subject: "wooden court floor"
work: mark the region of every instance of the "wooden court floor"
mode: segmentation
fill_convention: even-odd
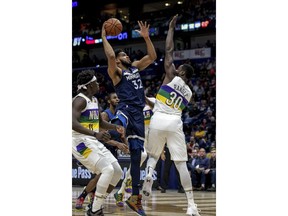
[[[184,193],[178,193],[177,190],[167,190],[166,193],[162,193],[154,189],[152,196],[150,200],[142,203],[147,216],[184,216],[186,212],[187,204],[186,197]],[[194,196],[195,202],[198,206],[198,209],[201,209],[201,216],[216,216],[216,192],[198,191],[194,191]],[[131,216],[136,215],[125,203],[123,208],[115,206],[115,200],[113,194],[118,190],[114,189],[105,202],[104,209],[104,214],[108,216],[112,215],[125,216]],[[75,201],[82,191],[83,187],[72,187],[72,216],[85,216],[85,210],[75,210]],[[124,200],[129,198],[130,194],[125,194]],[[84,209],[88,202],[88,198],[86,198],[84,205]]]

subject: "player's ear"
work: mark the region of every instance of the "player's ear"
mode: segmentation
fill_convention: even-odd
[[[120,59],[116,58],[116,64],[120,64]]]
[[[185,71],[183,70],[181,70],[178,75],[183,76],[185,75]]]

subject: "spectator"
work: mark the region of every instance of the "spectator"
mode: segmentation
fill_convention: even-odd
[[[193,147],[191,156],[187,162],[187,167],[191,177],[192,177],[192,174],[195,170],[196,165],[195,165],[198,158],[198,148],[194,148]],[[193,182],[192,183],[193,185]]]
[[[210,175],[211,183],[211,187],[206,190],[211,191],[216,191],[216,149],[212,149],[211,153],[210,164],[209,170],[208,174]]]
[[[201,148],[199,151],[199,156],[195,164],[195,169],[192,173],[192,184],[194,185],[193,187],[197,188],[197,190],[205,191],[206,176],[208,173],[209,169],[209,160],[206,156],[206,152],[204,148]],[[201,185],[200,189],[199,187],[199,181]]]

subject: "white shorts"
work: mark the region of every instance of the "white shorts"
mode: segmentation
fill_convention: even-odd
[[[72,140],[72,153],[75,158],[80,162],[89,170],[93,173],[97,174],[101,173],[101,169],[98,167],[96,167],[96,163],[102,158],[104,158],[112,164],[112,163],[117,162],[117,160],[112,154],[102,143],[95,139],[92,139],[88,137],[73,137]]]
[[[155,112],[152,117],[150,123],[148,135],[148,141],[146,147],[147,153],[158,159],[164,147],[166,142],[168,147],[171,155],[171,160],[176,161],[188,161],[187,153],[187,149],[185,140],[185,136],[183,130],[183,124],[181,118],[178,116],[171,115]]]

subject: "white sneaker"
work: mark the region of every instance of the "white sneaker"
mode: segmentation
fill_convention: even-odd
[[[151,196],[152,191],[153,179],[152,177],[146,176],[144,180],[143,187],[143,194],[142,199],[145,200],[149,200],[149,199]]]
[[[186,215],[193,216],[202,216],[198,213],[202,211],[199,210],[198,212],[197,205],[196,204],[192,205],[187,204],[189,205],[188,206],[187,210]]]

